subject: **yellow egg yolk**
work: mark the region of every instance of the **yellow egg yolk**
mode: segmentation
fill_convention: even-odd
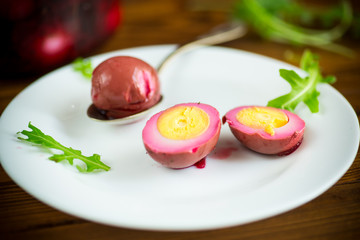
[[[209,126],[209,122],[210,122],[208,114],[200,108],[192,106],[178,106],[167,110],[161,114],[157,121],[157,127],[160,133],[165,137],[170,139],[179,140],[184,140],[194,138],[202,134]]]
[[[264,131],[272,136],[275,134],[274,128],[278,128],[283,126],[288,123],[288,116],[282,111],[276,109],[264,107],[251,107],[240,110],[237,114],[236,117],[238,121],[242,124],[255,129],[263,129]]]

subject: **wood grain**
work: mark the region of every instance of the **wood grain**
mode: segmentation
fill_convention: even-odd
[[[169,232],[143,231],[107,226],[87,221],[58,211],[42,203],[28,194],[14,183],[7,175],[4,170],[0,168],[0,239],[157,239],[165,239],[169,240],[184,239],[217,239],[221,240],[244,239],[360,239],[360,154],[358,153],[352,166],[342,178],[332,187],[322,195],[306,204],[283,214],[249,224],[210,231],[182,232]],[[119,49],[148,45],[183,43],[192,39],[215,26],[228,20],[230,15],[221,8],[214,8],[210,11],[200,10],[193,6],[202,1],[160,0],[151,1],[141,0],[123,0],[124,16],[123,24],[109,40],[88,55],[92,55]],[[324,51],[310,48],[320,56],[321,64],[324,74],[336,75],[338,81],[333,85],[351,104],[359,117],[360,111],[360,48],[359,39],[345,38],[342,43],[356,51],[358,56],[353,59],[348,58]],[[260,38],[255,34],[251,32],[242,38],[223,45],[228,47],[245,50],[267,56],[297,65],[297,60],[304,50],[304,47],[297,47],[266,41]],[[35,77],[15,79],[1,79],[0,96],[0,114],[14,97],[27,86],[37,78]],[[289,54],[295,58],[288,58]]]

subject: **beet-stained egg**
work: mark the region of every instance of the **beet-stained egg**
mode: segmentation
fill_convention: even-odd
[[[254,151],[265,154],[288,155],[298,148],[302,141],[305,128],[305,122],[297,115],[286,110],[269,107],[253,106],[243,106],[229,110],[223,118],[223,123],[227,122],[234,136],[245,146]]]
[[[218,111],[210,105],[198,103],[187,103],[183,104],[178,104],[154,115],[148,120],[143,130],[142,135],[143,142],[148,154],[156,161],[169,168],[184,168],[193,165],[208,155],[214,149],[219,137],[221,126],[221,122]]]
[[[91,93],[92,101],[96,108],[110,119],[120,118],[132,115],[138,113],[147,109],[158,103],[161,97],[160,92],[160,86],[157,73],[155,69],[147,63],[137,58],[128,56],[118,56],[107,59],[94,69],[92,77],[92,86]]]

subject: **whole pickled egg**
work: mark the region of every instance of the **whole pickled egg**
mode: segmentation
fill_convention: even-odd
[[[219,137],[221,126],[221,122],[218,111],[213,107],[209,105],[200,103],[187,103],[183,104],[178,104],[154,115],[148,120],[143,130],[142,135],[143,142],[148,154],[156,161],[168,168],[184,168],[193,165],[201,160],[209,154],[214,149]]]
[[[223,123],[227,122],[233,135],[245,146],[254,151],[265,154],[288,155],[298,148],[302,141],[305,128],[305,122],[297,115],[286,110],[271,107],[251,106],[241,106],[228,111],[223,118]]]
[[[161,98],[160,91],[160,85],[156,71],[152,66],[138,58],[127,56],[116,56],[108,59],[99,64],[93,71],[91,92],[92,102],[99,111],[109,119],[123,118],[143,111],[158,103]]]

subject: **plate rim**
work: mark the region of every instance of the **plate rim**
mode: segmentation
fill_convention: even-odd
[[[358,149],[355,149],[350,155],[354,156],[352,161],[348,161],[341,171],[339,171],[337,176],[333,176],[333,180],[324,185],[322,189],[319,189],[306,197],[303,200],[293,204],[291,208],[285,208],[281,210],[275,210],[264,217],[260,216],[254,218],[250,221],[241,223],[235,223],[231,224],[227,223],[223,225],[216,224],[216,226],[208,226],[210,227],[203,226],[199,228],[199,226],[195,227],[192,229],[188,227],[183,228],[181,227],[176,228],[176,227],[167,228],[161,227],[137,226],[130,224],[122,223],[119,225],[112,222],[99,221],[81,216],[65,210],[60,207],[55,207],[45,199],[42,199],[34,195],[21,185],[24,184],[19,183],[17,179],[9,175],[13,181],[25,191],[35,198],[46,204],[59,210],[80,218],[84,218],[90,221],[118,227],[124,227],[136,229],[149,230],[183,231],[206,230],[235,226],[256,221],[277,215],[294,209],[312,200],[323,193],[336,183],[347,171],[351,166],[355,159]],[[15,99],[25,91],[29,91],[28,89],[34,88],[39,81],[45,81],[51,74],[55,74],[63,69],[69,68],[71,64],[68,64],[45,75],[36,80],[16,95],[0,116],[0,126],[2,125],[3,116],[7,114],[7,109],[11,107]],[[155,45],[136,47],[118,50],[100,54],[90,57],[91,59],[96,58],[103,57],[125,51],[139,50],[144,49],[163,48],[171,49],[176,47],[176,45],[169,44],[165,45]],[[289,65],[289,64],[273,58],[254,53],[248,52],[243,50],[217,46],[212,48],[224,49],[229,50],[252,55],[256,57],[265,58],[269,60],[278,62]],[[324,87],[336,93],[349,108],[356,120],[357,117],[352,106],[341,93],[336,90],[333,86],[328,85]],[[9,174],[8,166],[3,164],[2,155],[3,155],[0,151],[0,162],[6,173]],[[360,142],[359,131],[357,131],[354,137],[358,139],[358,143]],[[357,127],[359,130],[359,121],[357,121]],[[0,131],[2,131],[0,127]]]

